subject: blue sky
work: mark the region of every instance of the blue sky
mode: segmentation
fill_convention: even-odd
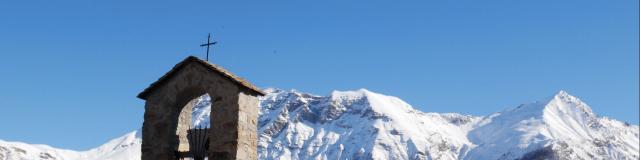
[[[372,91],[399,97],[425,112],[456,112],[475,115],[485,115],[550,96],[562,88],[587,102],[597,114],[637,124],[639,117],[638,0],[514,1],[477,1],[471,0],[449,1],[245,1],[67,1],[21,0],[22,1],[0,1],[0,139],[47,144],[57,147],[83,150],[97,146],[111,139],[141,127],[143,115],[143,101],[134,96],[188,55],[204,56],[204,49],[197,46],[206,40],[206,33],[211,32],[219,44],[212,49],[212,61],[263,88],[270,87],[299,90],[320,95],[327,95],[333,90],[349,90],[366,88]]]

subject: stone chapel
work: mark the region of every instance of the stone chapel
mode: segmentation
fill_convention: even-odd
[[[170,160],[186,158],[191,159],[204,159],[215,160],[219,159],[230,160],[240,159],[245,160],[257,159],[257,124],[259,101],[258,96],[264,96],[263,92],[247,81],[218,66],[192,56],[190,56],[177,64],[173,68],[143,91],[137,97],[146,101],[145,106],[144,119],[142,131],[142,160]],[[211,100],[210,127],[205,129],[192,128],[191,113],[193,107],[192,100],[208,94]]]

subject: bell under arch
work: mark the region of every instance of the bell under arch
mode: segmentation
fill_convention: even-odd
[[[257,159],[257,135],[258,97],[264,95],[259,89],[244,80],[217,66],[191,56],[178,64],[171,70],[137,96],[145,101],[145,112],[142,133],[142,160],[164,160],[177,159],[175,152],[184,147],[184,134],[191,123],[193,116],[187,112],[192,112],[193,105],[189,105],[193,100],[207,94],[213,106],[209,112],[210,127],[205,136],[209,138],[206,153],[208,159]]]
[[[200,154],[200,152],[205,152],[202,149],[209,147],[204,145],[209,143],[208,137],[202,137],[210,128],[211,119],[216,119],[210,116],[211,109],[213,102],[211,96],[203,90],[192,87],[185,90],[188,93],[177,94],[184,98],[179,98],[176,108],[180,110],[177,121],[176,132],[176,140],[178,144],[175,149],[178,153],[187,154],[191,156]]]

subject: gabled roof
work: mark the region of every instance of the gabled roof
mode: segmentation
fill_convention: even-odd
[[[175,75],[180,70],[185,66],[190,63],[194,63],[199,64],[203,66],[211,71],[218,73],[224,77],[241,86],[258,95],[262,96],[266,95],[262,91],[250,83],[243,79],[235,75],[219,66],[210,63],[193,56],[190,56],[185,59],[176,65],[169,71],[155,82],[150,85],[149,87],[144,90],[136,97],[146,100],[150,93],[166,82],[166,81]]]

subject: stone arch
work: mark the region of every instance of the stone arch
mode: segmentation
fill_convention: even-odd
[[[223,69],[194,57],[189,57],[178,64],[170,71],[137,96],[145,101],[145,112],[142,133],[142,160],[166,160],[175,159],[175,153],[180,146],[180,130],[184,130],[185,122],[190,122],[190,116],[180,116],[185,108],[190,101],[202,95],[207,94],[211,97],[213,107],[210,112],[210,131],[208,135],[210,144],[207,153],[209,159],[257,159],[257,129],[258,101],[257,96],[265,95],[252,85]]]
[[[189,147],[188,133],[189,129],[202,126],[196,126],[193,122],[193,111],[197,104],[199,98],[203,96],[207,96],[211,98],[210,94],[207,93],[206,90],[201,87],[195,86],[190,86],[192,87],[187,87],[181,91],[176,95],[176,102],[174,107],[175,111],[172,111],[178,113],[178,117],[171,117],[177,122],[175,127],[176,135],[175,140],[177,144],[175,147],[175,150],[185,152],[191,149]],[[208,128],[210,126],[205,126]]]

